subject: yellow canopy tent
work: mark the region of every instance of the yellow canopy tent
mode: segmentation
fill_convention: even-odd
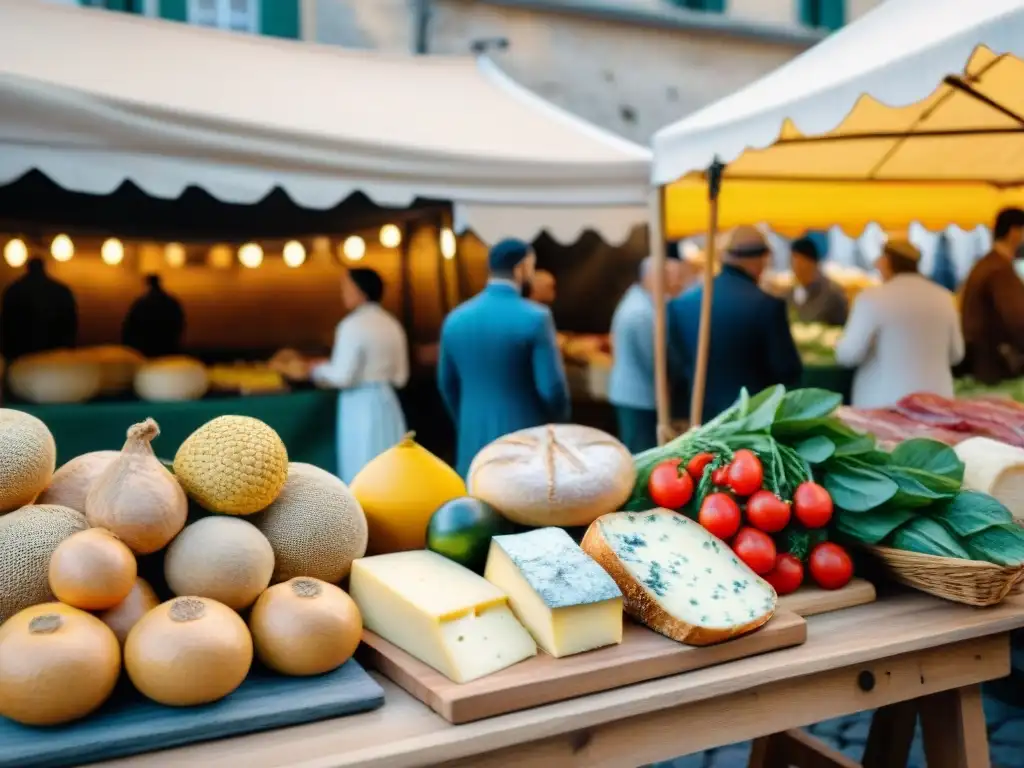
[[[700,423],[708,348],[715,232],[721,228],[764,223],[785,235],[836,225],[855,236],[870,222],[903,230],[914,220],[932,229],[954,224],[967,228],[990,222],[999,208],[1024,201],[1024,0],[891,0],[757,82],[658,132],[654,138],[654,235],[675,238],[709,230],[702,322],[690,421]],[[664,305],[657,296],[655,332],[659,425],[666,428],[670,419],[666,379]]]

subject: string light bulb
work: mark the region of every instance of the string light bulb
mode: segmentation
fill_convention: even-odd
[[[5,245],[3,253],[5,262],[11,267],[17,268],[22,266],[28,261],[28,249],[25,243],[21,239],[15,238],[8,241]]]
[[[440,233],[440,250],[442,255],[446,260],[450,260],[455,257],[457,249],[457,240],[454,232],[449,228],[443,228]]]
[[[217,244],[210,248],[208,255],[208,262],[211,267],[218,269],[228,269],[232,266],[233,256],[232,251],[228,246],[221,244]]]
[[[68,262],[73,256],[75,251],[73,242],[69,236],[65,234],[58,234],[51,243],[50,253],[54,259],[59,262]]]
[[[124,247],[121,241],[116,238],[109,238],[103,242],[100,252],[101,260],[106,264],[110,266],[115,266],[121,263],[124,257]]]
[[[380,228],[379,237],[380,244],[387,248],[396,248],[401,244],[402,238],[402,234],[400,228],[394,224],[387,224]]]
[[[282,255],[283,260],[286,266],[296,268],[302,265],[306,259],[306,251],[304,246],[298,241],[293,240],[288,242],[283,246]]]
[[[261,264],[263,260],[263,250],[257,243],[246,243],[238,249],[238,261],[245,267],[252,269],[258,268]]]
[[[342,250],[345,258],[351,261],[359,261],[365,256],[366,250],[366,244],[362,237],[354,235],[347,238],[343,243]]]
[[[173,268],[180,268],[185,265],[187,258],[186,250],[182,243],[172,242],[165,245],[165,260],[168,265]]]

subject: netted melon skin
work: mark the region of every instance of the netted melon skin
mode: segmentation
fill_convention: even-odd
[[[56,448],[53,436],[41,420],[27,413],[17,410],[0,408],[0,515],[32,503],[49,483],[56,468]]]
[[[294,462],[290,464],[288,479],[278,498],[263,512],[253,518],[253,522],[269,540],[275,555],[275,571],[271,582],[276,584],[297,577],[313,577],[335,585],[348,575],[353,560],[365,554],[368,541],[368,526],[363,510],[346,484],[332,474],[312,465]]]
[[[224,514],[249,515],[264,509],[277,498],[287,479],[288,467],[287,450],[279,435],[270,427],[257,419],[241,416],[221,416],[200,427],[182,443],[175,457],[173,468],[175,475],[188,495],[207,510]]]
[[[56,600],[49,587],[48,574],[50,557],[59,544],[71,535],[89,527],[84,515],[70,508],[56,505],[34,505],[20,509],[0,517],[0,624],[19,611],[30,606]]]

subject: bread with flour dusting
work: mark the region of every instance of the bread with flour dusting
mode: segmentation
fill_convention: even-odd
[[[474,458],[468,473],[468,488],[471,495],[492,505],[511,521],[529,526],[586,526],[602,515],[617,510],[630,496],[636,477],[632,456],[621,442],[601,430],[579,425],[554,424],[521,430],[504,436],[485,446]]]

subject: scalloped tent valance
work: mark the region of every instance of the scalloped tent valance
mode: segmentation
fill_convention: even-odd
[[[727,165],[718,202],[721,228],[764,222],[787,234],[836,225],[855,236],[870,222],[901,230],[914,221],[934,230],[954,224],[967,228],[989,223],[1000,206],[1024,202],[1024,0],[888,0],[854,23],[755,83],[658,132],[654,138],[654,183],[667,184],[666,227],[670,238],[704,230],[707,223],[707,192],[702,173],[716,157]]]
[[[646,220],[650,170],[650,152],[572,116],[517,85],[486,59],[396,56],[224,32],[101,10],[68,8],[30,0],[0,0],[0,183],[9,183],[35,168],[68,190],[107,195],[128,179],[152,197],[175,198],[191,185],[227,203],[254,203],[280,187],[300,206],[324,210],[359,190],[382,205],[405,206],[417,198],[451,201],[460,223],[489,239],[510,235],[529,239],[544,230],[559,238],[593,228],[610,242],[621,242],[632,225]]]

